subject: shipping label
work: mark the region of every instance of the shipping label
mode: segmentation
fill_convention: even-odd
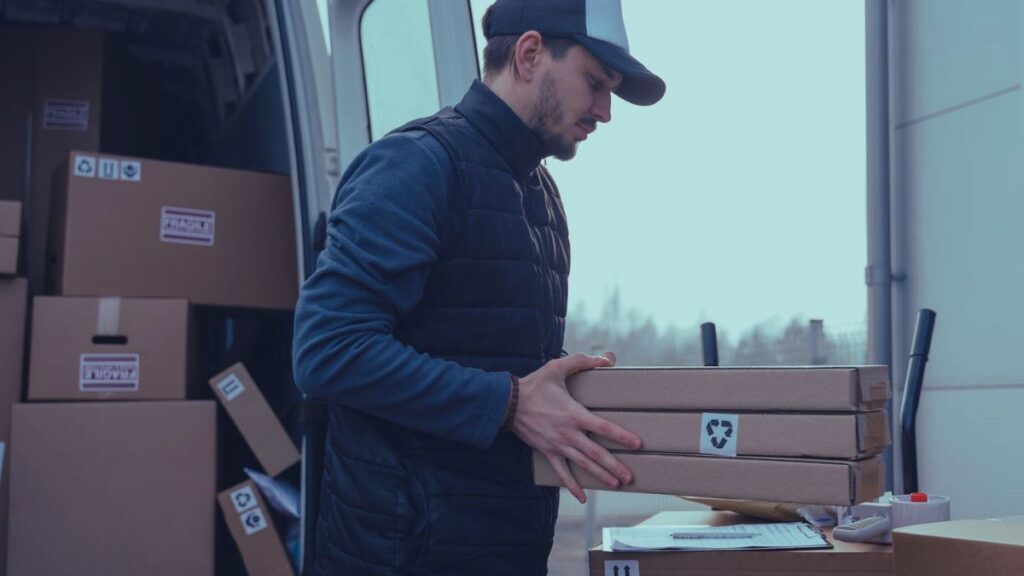
[[[232,373],[217,383],[217,387],[226,401],[231,401],[240,395],[245,391],[245,386],[237,376]]]
[[[49,130],[60,130],[87,131],[89,126],[90,102],[81,100],[45,99],[43,110],[43,128]]]
[[[734,457],[737,455],[738,430],[738,414],[703,413],[700,435],[700,453],[705,454]]]
[[[206,246],[213,246],[215,237],[215,213],[212,211],[171,207],[164,206],[161,211],[160,238],[162,242]]]
[[[80,369],[79,386],[81,392],[134,392],[139,390],[140,362],[140,354],[80,354]]]

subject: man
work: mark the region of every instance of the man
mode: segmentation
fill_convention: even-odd
[[[564,381],[572,372],[614,365],[614,355],[561,357],[566,309],[569,247],[565,217],[556,187],[540,160],[552,155],[568,161],[599,122],[611,121],[611,93],[638,104],[653,104],[664,94],[664,82],[629,56],[619,0],[498,0],[485,14],[485,83],[475,82],[459,105],[407,125],[370,146],[347,169],[333,205],[326,247],[302,292],[296,314],[294,363],[296,382],[305,393],[328,402],[330,418],[316,546],[315,574],[404,574],[545,575],[558,507],[557,490],[532,484],[531,448],[541,452],[580,503],[586,498],[566,462],[588,471],[613,489],[633,480],[628,468],[587,436],[587,432],[639,449],[639,437],[590,413],[567,394]]]

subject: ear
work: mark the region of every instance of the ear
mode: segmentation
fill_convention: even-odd
[[[542,37],[537,31],[529,31],[520,36],[516,44],[513,59],[513,75],[517,76],[527,82],[531,81],[537,72],[541,56],[544,50],[544,46]]]

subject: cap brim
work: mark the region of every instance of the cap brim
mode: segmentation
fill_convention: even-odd
[[[610,68],[620,73],[623,78],[621,83],[615,93],[624,100],[637,105],[646,106],[654,104],[660,100],[664,95],[666,88],[664,81],[621,48],[613,44],[581,35],[575,35],[574,40],[586,49],[596,58]]]

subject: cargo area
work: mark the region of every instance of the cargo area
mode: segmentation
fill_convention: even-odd
[[[0,574],[246,574],[244,537],[258,533],[257,560],[273,550],[276,574],[292,573],[299,546],[300,396],[292,383],[290,360],[292,312],[299,282],[290,157],[281,81],[265,4],[255,0],[224,2],[4,2],[0,18],[0,147],[0,411],[0,441],[4,442],[0,542]],[[240,485],[255,486],[247,468],[284,490],[282,502],[238,496],[234,508],[216,509],[216,494]]]

